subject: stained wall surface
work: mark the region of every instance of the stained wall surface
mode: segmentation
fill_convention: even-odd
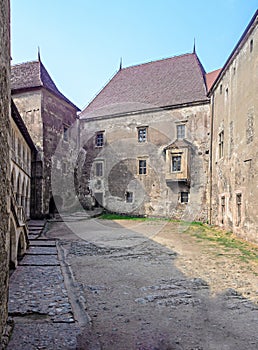
[[[1,344],[1,338],[8,315],[7,303],[8,297],[8,288],[9,270],[8,265],[9,239],[9,192],[10,170],[10,153],[9,149],[10,129],[10,5],[8,0],[2,0],[0,3],[0,56],[0,131],[1,135],[0,150],[0,219],[1,217],[0,224],[0,346]]]

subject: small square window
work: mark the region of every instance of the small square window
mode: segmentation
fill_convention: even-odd
[[[103,163],[101,162],[97,162],[95,165],[95,170],[96,176],[101,177],[103,176]]]
[[[125,198],[126,196],[126,202],[128,203],[132,203],[133,201],[133,192],[126,192]]]
[[[181,170],[181,157],[182,159],[181,155],[173,155],[172,158],[172,172],[180,172]]]
[[[140,175],[144,175],[147,174],[147,161],[145,160],[139,160],[139,173]]]
[[[185,124],[180,124],[182,125],[177,125],[177,139],[184,139],[185,137]]]
[[[180,196],[181,203],[188,203],[189,199],[189,193],[187,192],[182,192],[181,191]]]
[[[96,147],[103,147],[104,143],[104,134],[103,132],[99,132],[96,134],[95,143]]]
[[[147,128],[145,127],[143,128],[138,128],[138,142],[146,142],[147,140]]]

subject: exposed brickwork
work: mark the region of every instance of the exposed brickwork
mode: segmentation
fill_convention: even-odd
[[[0,132],[1,136],[0,149],[0,216],[0,224],[0,338],[2,336],[8,313],[7,308],[9,269],[8,264],[9,238],[9,202],[8,198],[9,194],[9,183],[10,177],[9,173],[10,169],[9,139],[10,127],[10,75],[10,5],[8,0],[2,0],[0,3],[0,55]],[[0,349],[1,347],[1,338],[0,340]]]

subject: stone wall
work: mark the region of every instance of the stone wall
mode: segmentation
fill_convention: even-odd
[[[29,91],[25,91],[21,93],[15,93],[13,96],[14,101],[23,119],[38,150],[37,158],[32,163],[32,179],[31,202],[31,218],[40,218],[49,215],[49,207],[52,196],[52,188],[51,184],[52,180],[52,158],[56,151],[57,147],[62,148],[59,159],[61,172],[58,176],[62,177],[64,168],[69,165],[69,160],[71,153],[69,140],[63,140],[64,136],[64,132],[67,128],[67,138],[69,138],[70,128],[76,120],[77,109],[43,87],[37,90]]]
[[[212,95],[213,107],[213,117],[212,178],[212,223],[220,226],[237,234],[246,239],[258,242],[258,208],[257,204],[258,192],[258,165],[257,161],[258,155],[258,125],[257,121],[258,101],[257,97],[258,91],[258,66],[257,62],[258,52],[258,27],[256,18],[229,62]]]
[[[207,220],[207,194],[209,134],[209,104],[173,109],[167,111],[161,110],[157,112],[141,113],[116,117],[106,117],[81,120],[80,135],[81,145],[85,153],[85,160],[81,170],[81,175],[78,183],[80,187],[78,191],[80,198],[91,195],[109,211],[141,215],[180,218],[187,220]],[[167,167],[167,153],[166,149],[170,147],[185,154],[185,162],[182,166],[181,173],[186,169],[187,177],[180,179],[176,178],[171,180],[170,172],[171,166]],[[185,138],[178,140],[177,135],[177,125],[185,125]],[[147,128],[147,138],[145,142],[139,142],[138,133],[141,128]],[[103,147],[96,147],[95,139],[99,132],[103,132],[104,142]],[[139,160],[146,160],[146,174],[139,174]],[[188,203],[181,203],[181,192],[186,192],[190,195]],[[132,199],[125,196],[132,196]],[[98,171],[100,166],[102,171]]]
[[[0,150],[0,219],[1,217],[0,224],[0,337],[1,339],[8,314],[8,308],[7,304],[8,298],[8,289],[9,269],[8,262],[9,240],[9,185],[10,177],[9,172],[10,160],[9,145],[10,123],[10,5],[8,0],[1,0],[0,3],[0,82],[0,131],[1,135]],[[0,349],[1,347],[1,340],[0,342]]]

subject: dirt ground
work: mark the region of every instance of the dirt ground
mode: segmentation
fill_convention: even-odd
[[[93,219],[83,222],[61,223],[52,224],[46,235],[51,238],[58,238],[66,260],[71,269],[79,297],[85,300],[85,308],[91,320],[90,325],[83,328],[78,339],[78,349],[129,350],[214,350],[257,350],[258,338],[258,288],[257,279],[258,267],[256,262],[246,262],[239,259],[237,251],[229,248],[225,249],[220,245],[196,238],[189,234],[183,233],[176,223],[161,221],[150,221],[136,222],[128,220],[113,221]]]

